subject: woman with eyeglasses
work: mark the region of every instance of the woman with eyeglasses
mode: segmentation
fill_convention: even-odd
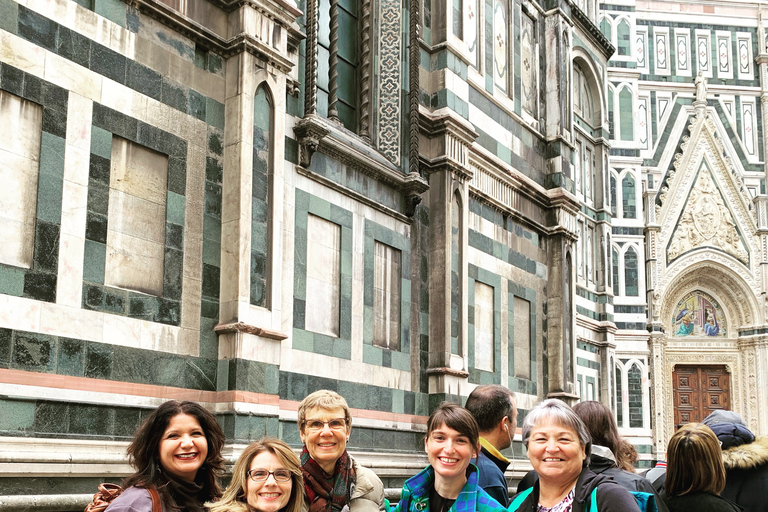
[[[233,470],[231,482],[219,502],[206,504],[212,512],[301,512],[303,504],[303,480],[298,457],[286,443],[278,439],[267,437],[249,444],[238,459]]]
[[[339,512],[347,507],[350,512],[375,512],[383,508],[384,494],[382,482],[371,470],[361,466],[348,454],[346,447],[351,431],[351,414],[346,401],[339,394],[329,390],[319,390],[307,396],[300,404],[298,410],[298,423],[300,436],[304,445],[301,457],[301,469],[304,479],[304,490],[310,512]]]

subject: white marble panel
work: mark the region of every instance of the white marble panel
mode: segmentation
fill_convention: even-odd
[[[146,200],[143,198],[110,189],[109,194],[109,229],[116,232],[153,242],[160,245],[164,245],[165,233],[165,205]]]
[[[137,319],[130,318],[120,315],[104,314],[103,325],[102,340],[114,345],[137,348],[140,346],[142,327],[142,321]]]
[[[110,189],[118,190],[147,200],[159,204],[165,204],[168,162],[166,156],[118,137],[113,137],[112,152],[112,163],[110,179]]]
[[[340,226],[313,215],[308,215],[307,226],[307,270],[305,324],[307,330],[338,336],[339,332],[341,231]]]
[[[70,93],[68,106],[66,139],[67,145],[79,149],[89,151],[91,138],[93,102],[89,99],[74,93]],[[86,165],[86,181],[88,169]],[[69,158],[69,153],[66,157]]]
[[[21,38],[4,31],[0,31],[0,58],[5,63],[39,77],[44,75],[46,55],[47,52],[42,48]]]
[[[76,236],[62,231],[60,239],[59,262],[57,285],[56,303],[65,306],[80,307],[82,299],[82,290],[84,247],[84,235]]]
[[[27,268],[31,268],[34,251],[34,235],[41,134],[42,110],[40,106],[4,91],[0,91],[0,122],[4,128],[3,135],[0,139],[0,181],[3,185],[0,189],[0,235],[4,241],[0,246],[0,262],[11,265]]]
[[[19,330],[32,331],[38,331],[40,326],[40,306],[42,302],[30,299],[8,295],[0,294],[0,327]]]
[[[105,269],[105,284],[111,286],[134,290],[159,296],[162,295],[164,250],[163,245],[159,244],[108,229],[107,238],[107,249]]]
[[[94,101],[99,101],[101,97],[102,83],[102,77],[96,73],[81,67],[64,58],[52,53],[47,53],[45,60],[45,73],[43,77],[46,80],[80,95]]]
[[[531,357],[530,344],[531,338],[530,334],[531,302],[516,296],[515,295],[513,304],[514,312],[513,326],[514,330],[513,337],[514,351],[513,356],[515,376],[528,379],[531,375],[531,365],[530,361]]]
[[[486,371],[494,371],[494,288],[482,282],[476,281],[475,286],[474,326],[475,330],[474,335],[474,367]]]
[[[79,305],[72,307],[48,303],[41,303],[40,312],[40,332],[53,335],[95,341],[103,341],[102,338],[104,314],[100,312],[80,309]]]

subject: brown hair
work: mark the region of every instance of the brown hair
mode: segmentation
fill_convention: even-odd
[[[574,412],[579,416],[585,425],[594,445],[599,445],[608,448],[613,454],[616,460],[617,466],[621,469],[627,471],[634,471],[632,463],[628,460],[627,453],[623,448],[624,441],[620,437],[615,421],[611,412],[602,402],[592,401],[578,402],[572,407]]]
[[[668,458],[665,485],[665,492],[670,496],[677,496],[700,491],[719,494],[725,486],[725,469],[723,464],[719,442],[713,431],[705,425],[698,423],[689,423],[681,427],[671,438],[667,450]]]
[[[203,501],[217,499],[223,494],[216,479],[224,474],[224,460],[221,454],[225,439],[222,429],[213,415],[199,404],[189,401],[178,401],[172,400],[162,404],[150,414],[136,432],[127,450],[130,465],[134,467],[137,472],[123,480],[123,487],[137,486],[145,488],[151,485],[157,487],[163,502],[173,510],[178,510],[168,492],[166,472],[161,471],[159,445],[163,435],[173,417],[183,414],[194,417],[201,426],[206,439],[208,452],[204,462],[197,472],[196,480],[204,485],[200,495]]]
[[[343,397],[334,391],[322,389],[314,392],[306,396],[299,405],[298,410],[298,425],[301,433],[304,433],[304,424],[307,411],[314,408],[317,408],[329,410],[339,408],[343,409],[348,431],[351,427],[352,420],[350,410],[346,401]]]
[[[442,402],[432,413],[428,420],[426,438],[428,439],[432,431],[444,425],[458,432],[469,439],[471,445],[477,450],[479,450],[479,430],[477,422],[469,411],[455,403],[449,402]]]
[[[254,458],[263,452],[267,451],[275,455],[283,466],[292,473],[292,485],[291,494],[288,502],[282,511],[287,512],[301,512],[304,495],[303,477],[301,471],[299,458],[284,441],[270,437],[266,437],[252,443],[242,452],[233,469],[231,481],[219,502],[205,504],[213,512],[247,512],[250,508],[247,503],[246,489],[248,476],[247,475]]]

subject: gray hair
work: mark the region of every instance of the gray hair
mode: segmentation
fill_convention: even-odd
[[[530,436],[533,428],[547,420],[571,430],[577,434],[581,446],[585,448],[587,457],[585,463],[589,460],[589,456],[591,451],[591,437],[585,425],[581,419],[573,410],[570,406],[558,399],[547,399],[532,408],[525,417],[522,426],[522,432],[523,444],[527,449]]]

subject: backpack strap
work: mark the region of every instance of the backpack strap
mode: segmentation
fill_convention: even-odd
[[[533,486],[516,495],[511,503],[508,508],[508,512],[516,512],[524,500],[530,495],[533,490]]]
[[[598,512],[597,501],[597,491],[598,487],[596,486],[593,490],[590,495],[590,508],[589,512]]]
[[[147,489],[150,495],[152,503],[152,512],[163,512],[161,500],[158,491],[154,485],[150,485]]]

